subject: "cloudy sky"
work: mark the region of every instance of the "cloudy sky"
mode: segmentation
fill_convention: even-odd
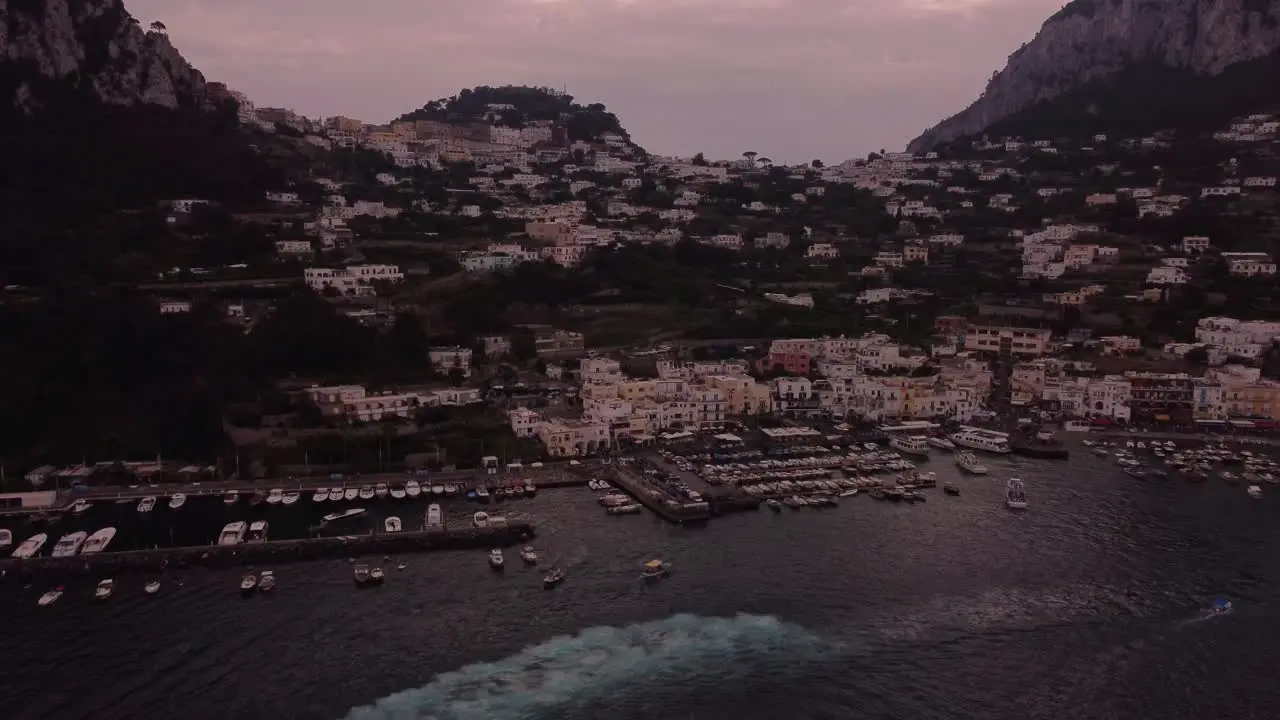
[[[838,161],[882,148],[897,150],[921,131],[975,99],[990,76],[1064,0],[362,0],[124,0],[130,11],[142,21],[163,20],[176,46],[208,77],[247,93],[257,104],[289,107],[308,116],[348,115],[379,124],[433,100],[476,85],[528,84],[564,87],[581,102],[602,102],[616,113],[637,142],[652,152],[730,158],[752,149],[779,162]]]

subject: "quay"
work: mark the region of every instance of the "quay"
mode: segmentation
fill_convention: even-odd
[[[617,465],[609,475],[609,481],[632,497],[643,506],[665,520],[675,524],[707,521],[712,515],[709,503],[682,503],[670,496],[668,492],[647,478],[624,465]]]
[[[535,535],[534,523],[525,520],[509,521],[505,525],[476,528],[438,529],[282,540],[222,545],[192,546],[103,553],[62,558],[40,557],[23,560],[10,558],[0,559],[0,569],[5,576],[64,577],[93,573],[157,572],[182,567],[224,567],[263,563],[277,564],[336,557],[353,557],[365,554],[393,554],[439,550],[495,547],[523,544]]]

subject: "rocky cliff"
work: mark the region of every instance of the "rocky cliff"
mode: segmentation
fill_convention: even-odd
[[[41,87],[51,81],[63,81],[95,96],[103,102],[115,105],[151,104],[172,108],[203,104],[206,97],[206,79],[177,52],[162,29],[144,30],[123,6],[121,0],[0,0],[0,70],[11,80],[3,86],[9,96],[4,104],[30,112],[41,106]]]
[[[1074,0],[1048,20],[1033,40],[1011,55],[1005,68],[994,75],[980,98],[966,109],[935,126],[910,143],[907,149],[919,153],[956,138],[981,132],[993,124],[1044,100],[1051,100],[1083,84],[1109,76],[1136,64],[1153,62],[1201,75],[1217,75],[1233,64],[1270,55],[1280,49],[1280,3],[1276,0]]]

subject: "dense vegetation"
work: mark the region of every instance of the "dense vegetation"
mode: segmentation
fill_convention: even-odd
[[[490,112],[488,105],[511,105],[516,109],[500,112],[499,123],[518,127],[529,121],[563,121],[570,140],[596,140],[605,132],[612,132],[626,137],[627,133],[616,116],[598,102],[584,106],[576,103],[572,96],[555,92],[548,89],[522,86],[507,86],[495,87],[481,86],[473,89],[464,89],[458,95],[433,101],[416,110],[401,116],[397,121],[432,120],[446,122],[462,122],[480,119]]]

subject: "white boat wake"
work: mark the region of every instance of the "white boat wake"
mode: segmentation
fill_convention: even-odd
[[[684,614],[658,621],[627,626],[590,628],[572,636],[560,636],[493,663],[479,663],[436,676],[429,685],[384,697],[372,705],[351,709],[346,720],[525,720],[540,717],[557,717],[556,707],[587,703],[645,685],[689,678],[717,682],[745,675],[776,662],[788,663],[817,655],[823,644],[808,631],[770,616],[739,615],[731,618],[710,618]]]

